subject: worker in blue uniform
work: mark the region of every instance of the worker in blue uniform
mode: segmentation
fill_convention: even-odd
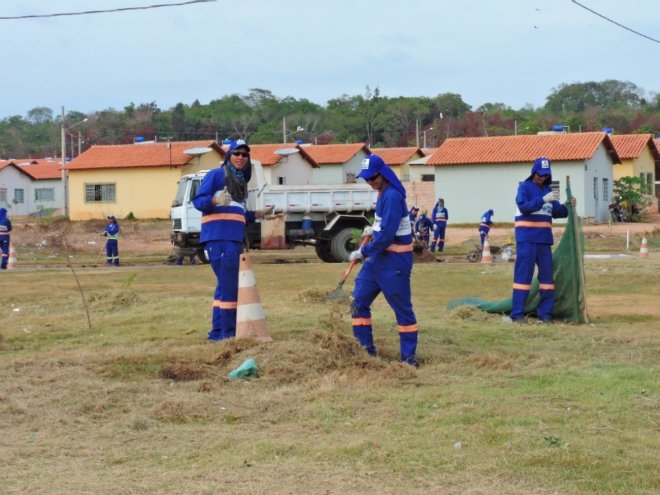
[[[362,161],[362,168],[357,177],[365,180],[378,194],[373,227],[367,227],[363,234],[370,237],[371,241],[361,248],[350,253],[350,260],[365,261],[357,277],[353,294],[352,317],[353,332],[360,345],[371,355],[376,355],[377,351],[373,341],[372,327],[371,306],[376,297],[382,292],[386,300],[394,311],[398,326],[400,345],[400,357],[402,362],[417,367],[416,353],[418,338],[418,324],[413,310],[410,281],[413,262],[413,243],[411,223],[405,200],[405,189],[391,168],[386,165],[381,157],[371,154]]]
[[[242,139],[231,143],[221,166],[212,170],[205,175],[193,200],[194,206],[202,212],[200,241],[204,246],[205,253],[216,276],[217,282],[214,294],[212,312],[212,327],[208,335],[208,340],[217,341],[234,337],[236,330],[236,322],[240,257],[242,252],[246,225],[253,223],[256,218],[263,218],[269,211],[247,211],[248,185],[252,171],[252,165],[250,159],[250,148]]]
[[[115,216],[111,215],[106,218],[109,220],[102,235],[106,237],[106,264],[110,265],[119,266],[120,262],[119,258],[118,241],[120,228]]]
[[[544,323],[552,323],[552,313],[555,296],[555,289],[553,277],[553,264],[551,247],[553,243],[552,226],[552,218],[564,218],[568,216],[567,206],[559,202],[559,192],[549,187],[552,181],[550,160],[544,156],[534,160],[530,176],[519,184],[516,199],[517,208],[515,218],[516,257],[514,271],[511,320],[516,323],[524,323],[524,306],[531,287],[535,266],[538,265],[538,274],[540,301],[537,307],[537,318]],[[571,204],[575,207],[575,198],[571,198]]]
[[[1,259],[0,269],[6,270],[7,268],[10,250],[10,233],[12,230],[12,225],[5,208],[0,208],[0,249],[2,258]]]
[[[411,225],[414,225],[417,220],[418,215],[420,208],[414,205],[410,208],[409,215],[409,216],[411,223]]]
[[[425,213],[422,213],[414,224],[413,228],[417,239],[421,241],[427,249],[429,247],[430,235],[431,230],[432,232],[433,224],[429,217],[427,217]]]
[[[430,247],[430,251],[434,252],[437,244],[438,251],[442,252],[444,248],[446,227],[448,219],[448,211],[444,205],[444,199],[439,198],[432,211],[431,218],[433,225],[433,240]]]
[[[485,240],[488,235],[493,223],[492,220],[492,216],[494,216],[494,210],[490,209],[482,215],[479,226],[480,241],[482,248]]]

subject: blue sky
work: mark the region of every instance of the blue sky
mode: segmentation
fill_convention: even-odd
[[[660,45],[608,22],[567,0],[249,0],[216,2],[116,13],[1,21],[3,73],[0,118],[26,114],[32,108],[46,106],[59,113],[61,106],[84,113],[134,104],[155,102],[163,110],[178,103],[207,102],[229,94],[247,94],[251,88],[268,89],[277,97],[306,98],[321,105],[344,94],[364,94],[367,84],[387,96],[434,96],[447,92],[459,93],[473,109],[487,102],[500,102],[515,108],[544,105],[545,99],[559,84],[614,79],[631,82],[650,93],[660,92]],[[184,0],[1,0],[0,17],[108,9],[180,2]],[[656,40],[660,39],[660,7],[656,0],[579,0],[584,5]]]

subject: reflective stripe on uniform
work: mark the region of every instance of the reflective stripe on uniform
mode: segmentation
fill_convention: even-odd
[[[409,325],[399,325],[398,328],[399,333],[410,333],[417,332],[418,330],[418,325],[416,322],[415,324]]]
[[[213,303],[213,307],[218,307],[216,308],[227,310],[236,309],[237,307],[237,302],[235,301],[226,301],[214,300]]]
[[[525,290],[527,291],[531,289],[531,284],[525,284],[517,283],[513,283],[513,289],[516,290]]]
[[[367,326],[372,324],[372,320],[369,316],[369,318],[352,318],[352,325],[355,326]]]
[[[411,243],[409,244],[392,244],[385,248],[385,251],[397,253],[401,253],[412,252],[413,250],[413,244]]]
[[[522,221],[515,221],[514,226],[515,228],[520,227],[543,228],[552,228],[552,223],[550,222],[544,222]]]
[[[555,285],[553,284],[543,284],[539,283],[539,289],[542,290],[555,290]]]
[[[201,223],[205,223],[213,221],[223,220],[230,221],[235,221],[243,223],[247,223],[246,222],[245,216],[241,214],[231,213],[217,213],[213,214],[202,216]]]

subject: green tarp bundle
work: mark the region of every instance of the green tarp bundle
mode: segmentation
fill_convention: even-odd
[[[564,233],[553,254],[553,273],[555,285],[555,300],[553,312],[554,319],[581,324],[588,323],[585,294],[586,289],[583,258],[584,248],[584,238],[579,217],[575,213],[574,209],[568,201],[567,205],[569,213]],[[512,297],[499,301],[488,301],[478,298],[466,298],[450,301],[448,305],[450,309],[466,305],[473,306],[486,312],[506,314],[510,313],[512,305]],[[539,301],[538,280],[535,276],[525,307],[525,314],[534,314]],[[567,182],[566,194],[570,201],[571,195],[568,177]]]

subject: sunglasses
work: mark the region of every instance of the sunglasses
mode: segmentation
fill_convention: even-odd
[[[381,175],[379,173],[368,179],[365,180],[368,182],[372,182],[378,179]]]
[[[249,158],[249,156],[250,156],[248,152],[247,152],[236,151],[232,152],[232,155],[239,157]]]

